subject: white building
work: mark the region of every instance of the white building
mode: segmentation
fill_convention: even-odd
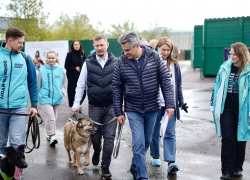
[[[169,38],[170,38],[174,46],[182,50],[190,50],[191,48],[191,44],[193,35],[193,31],[170,31],[170,33],[168,34],[170,34]]]
[[[5,34],[4,33],[5,31],[8,27],[8,23],[10,23],[11,19],[7,17],[0,17],[0,40],[5,40]]]

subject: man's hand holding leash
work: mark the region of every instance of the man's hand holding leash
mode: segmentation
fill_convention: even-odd
[[[124,125],[125,124],[125,120],[124,115],[120,115],[122,116],[118,116],[117,119],[118,120],[120,124]]]
[[[124,105],[122,107],[123,115],[117,117],[117,121],[118,120],[120,124],[124,125],[125,124],[125,120],[124,116],[125,112]]]
[[[30,114],[29,118],[30,117],[32,117],[36,116],[38,112],[37,111],[36,107],[31,107],[31,108],[28,114]]]
[[[75,112],[75,116],[77,116],[79,112],[79,109],[72,107],[71,110],[74,114]]]
[[[167,108],[166,111],[167,115],[168,113],[169,121],[174,113],[174,108]]]

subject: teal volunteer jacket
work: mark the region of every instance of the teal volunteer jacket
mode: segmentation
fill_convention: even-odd
[[[28,60],[28,64],[27,66],[26,61],[22,55],[23,54],[17,54],[9,50],[5,49],[5,43],[3,43],[0,49],[0,108],[6,109],[11,108],[17,108],[26,107],[28,104],[28,97],[27,90],[29,90],[31,105],[37,106],[38,97],[38,93],[37,80],[35,68],[32,60],[30,56],[26,54]]]
[[[55,105],[62,104],[63,100],[63,94],[65,94],[64,89],[66,89],[67,83],[65,79],[66,79],[66,76],[64,72],[62,67],[56,64],[51,70],[51,66],[46,65],[42,66],[39,70],[38,77],[39,97],[39,102],[40,104],[44,104]]]
[[[211,106],[210,110],[213,111],[213,116],[216,128],[216,132],[218,137],[221,137],[221,133],[220,116],[223,112],[226,98],[227,95],[228,83],[231,70],[232,60],[230,59],[221,65],[215,80],[213,91],[211,99]],[[246,141],[250,140],[250,124],[249,120],[250,112],[250,69],[249,64],[248,64],[243,72],[240,74],[238,82],[239,84],[239,117],[237,135],[237,140],[240,141]]]

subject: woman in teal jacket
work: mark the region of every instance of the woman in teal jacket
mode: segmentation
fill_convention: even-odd
[[[56,63],[57,57],[57,55],[55,51],[51,50],[47,53],[47,57],[46,65],[41,67],[38,72],[38,83],[39,99],[39,103],[41,104],[44,114],[45,124],[47,135],[47,140],[50,141],[50,146],[54,146],[58,142],[56,138],[55,139],[56,129],[56,121],[59,108],[60,104],[62,104],[63,96],[64,95],[66,95],[67,81],[66,75],[63,70],[63,68]]]
[[[230,179],[231,176],[242,176],[243,166],[245,156],[246,142],[248,140],[250,140],[250,124],[249,120],[250,104],[250,72],[249,61],[250,59],[248,50],[246,46],[242,43],[236,43],[231,45],[231,59],[225,62],[220,68],[215,81],[211,101],[211,111],[213,111],[213,115],[216,127],[216,130],[218,137],[222,137],[221,161],[222,163],[222,174],[221,179]]]

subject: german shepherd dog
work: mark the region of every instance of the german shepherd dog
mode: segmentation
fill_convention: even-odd
[[[91,146],[92,140],[91,134],[95,134],[97,129],[94,124],[90,119],[82,118],[78,118],[77,122],[72,120],[69,117],[67,122],[64,126],[64,143],[69,159],[69,163],[72,163],[72,159],[70,154],[70,150],[74,150],[74,166],[78,166],[78,174],[83,174],[82,166],[80,160],[81,153],[82,154],[84,154],[86,160],[84,164],[86,166],[90,165],[89,164],[89,151]]]
[[[24,151],[25,145],[21,145],[16,149],[12,147],[14,146],[6,147],[5,149],[6,157],[3,158],[2,156],[0,159],[0,167],[1,171],[0,180],[10,179],[13,180],[19,180],[22,174],[22,169],[28,167],[28,165],[25,160]]]

